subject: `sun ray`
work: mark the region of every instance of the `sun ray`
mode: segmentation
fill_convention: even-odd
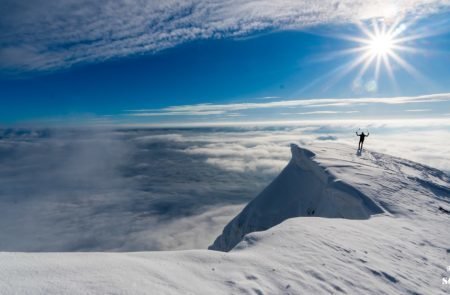
[[[398,55],[397,53],[393,52],[391,54],[392,59],[396,61],[397,65],[398,64],[411,75],[415,77],[416,79],[420,79],[424,78],[415,68]]]
[[[385,66],[387,73],[391,81],[393,81],[396,85],[396,80],[394,75],[393,72],[391,65],[388,60],[387,56],[383,56],[382,58],[384,66]]]
[[[436,52],[428,48],[419,48],[417,47],[421,42],[416,41],[441,33],[442,29],[437,28],[436,32],[431,32],[427,29],[416,26],[417,19],[406,21],[404,17],[385,17],[387,18],[380,17],[369,20],[356,22],[356,27],[360,33],[349,35],[333,35],[334,38],[356,43],[358,45],[348,48],[334,51],[326,61],[345,56],[355,56],[352,60],[344,63],[327,74],[326,87],[328,88],[335,84],[349,74],[355,71],[354,81],[359,81],[366,85],[375,85],[375,87],[366,87],[365,91],[372,92],[377,91],[380,80],[384,81],[384,76],[391,82],[394,90],[398,90],[396,76],[396,71],[403,71],[421,82],[428,82],[426,78],[413,66],[408,61],[410,56],[414,54],[441,54],[449,52]]]
[[[375,80],[378,80],[380,72],[380,68],[382,59],[384,57],[380,56],[377,56],[376,64],[375,69]]]
[[[357,59],[353,61],[344,64],[336,69],[334,72],[333,78],[327,81],[327,85],[324,90],[328,89],[334,85],[353,70],[359,66],[366,61],[367,57],[369,57],[368,53],[366,51],[366,53],[362,55]]]
[[[359,68],[355,76],[355,80],[363,78],[368,73],[368,69],[373,66],[373,81],[377,84],[383,71],[387,73],[387,77],[390,79],[395,87],[396,83],[393,64],[397,64],[402,69],[416,78],[420,78],[420,73],[404,59],[399,54],[402,52],[413,54],[425,52],[420,49],[409,46],[407,43],[422,38],[423,32],[414,35],[404,36],[408,28],[412,26],[412,22],[406,23],[401,18],[393,19],[387,21],[382,18],[377,18],[367,22],[359,22],[357,25],[363,36],[345,36],[343,39],[358,43],[360,46],[340,51],[339,55],[352,54],[360,55],[354,61],[349,63],[343,70],[338,73],[338,80],[357,68]]]
[[[372,64],[373,60],[377,57],[374,55],[370,55],[365,61],[363,65],[358,73],[356,77],[356,79],[362,78],[371,64]]]
[[[395,38],[403,31],[406,26],[406,25],[401,23],[401,18],[397,18],[389,28],[387,32],[387,34],[391,35],[394,39]]]

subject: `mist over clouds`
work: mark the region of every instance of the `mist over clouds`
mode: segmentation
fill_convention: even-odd
[[[218,165],[208,164],[209,155],[185,153],[187,148],[208,144],[202,137],[187,131],[170,133],[165,130],[92,131],[68,130],[3,130],[0,142],[0,219],[2,226],[0,232],[0,249],[11,251],[45,251],[148,250],[194,248],[205,248],[228,220],[237,213],[241,205],[253,197],[278,172],[273,169],[269,172],[227,170]],[[208,215],[209,211],[214,212],[213,216]]]
[[[366,148],[399,156],[445,170],[450,171],[449,149],[442,138],[450,138],[449,127],[373,124],[361,125],[340,123],[309,126],[280,126],[196,128],[90,130],[50,129],[31,130],[23,129],[2,129],[0,133],[0,251],[109,251],[164,250],[206,248],[219,233],[227,222],[250,200],[254,197],[277,175],[290,159],[290,142],[306,146],[317,141],[324,143],[328,140],[354,145],[356,153],[357,137],[353,134],[358,127],[369,129],[371,134],[365,144]]]

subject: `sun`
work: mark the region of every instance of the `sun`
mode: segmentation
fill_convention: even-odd
[[[414,76],[419,76],[418,71],[401,56],[406,52],[410,54],[417,52],[415,48],[408,46],[408,42],[421,38],[423,36],[417,35],[406,36],[408,26],[399,19],[395,21],[388,21],[383,18],[377,18],[369,22],[359,23],[358,26],[361,31],[360,36],[343,36],[344,39],[358,43],[358,46],[346,50],[342,53],[357,54],[356,58],[349,62],[339,74],[341,76],[345,75],[354,69],[360,68],[354,80],[362,79],[369,69],[373,68],[373,75],[370,82],[377,83],[381,72],[385,71],[388,75],[391,81],[395,82],[394,65],[399,65],[395,68],[402,68]]]
[[[401,33],[397,24],[395,24],[389,27],[384,21],[374,21],[370,27],[360,27],[365,35],[364,39],[359,37],[356,41],[362,45],[356,49],[362,53],[359,61],[367,68],[371,63],[375,63],[379,68],[382,61],[386,66],[390,67],[391,60],[394,59],[398,60],[399,58],[398,52],[401,46],[397,46],[403,41],[397,36]]]
[[[397,16],[397,11],[394,6],[388,6],[385,12],[385,16],[358,21],[352,29],[342,34],[333,34],[333,38],[348,42],[348,48],[331,51],[325,60],[335,59],[347,56],[347,60],[313,83],[321,80],[326,81],[326,89],[330,88],[352,72],[356,72],[351,85],[352,89],[356,94],[364,92],[373,93],[377,92],[381,81],[390,81],[393,88],[397,90],[397,71],[403,71],[419,81],[427,81],[425,77],[411,64],[407,60],[412,60],[411,55],[428,53],[428,49],[418,47],[420,40],[437,33],[418,28],[413,20],[409,20],[402,16]]]
[[[374,36],[369,40],[368,49],[372,56],[377,56],[375,57],[390,55],[393,53],[395,40],[394,41],[392,36],[386,33],[381,33],[381,34]]]

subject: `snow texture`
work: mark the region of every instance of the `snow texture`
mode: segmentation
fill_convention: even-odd
[[[229,251],[248,233],[269,229],[289,218],[303,216],[313,216],[334,218],[367,219],[373,214],[384,213],[383,209],[358,190],[337,178],[324,168],[316,164],[312,158],[316,155],[305,149],[301,149],[295,144],[291,145],[292,158],[288,165],[281,173],[263,192],[247,205],[243,211],[225,227],[223,234],[219,236],[210,248],[212,250]]]
[[[107,253],[0,253],[0,289],[3,294],[319,294],[448,294],[450,286],[442,284],[442,277],[449,276],[446,269],[450,259],[448,224],[450,216],[439,208],[450,209],[450,181],[443,172],[416,163],[365,150],[360,153],[349,146],[329,142],[325,145],[311,145],[308,150],[292,146],[293,158],[280,175],[226,227],[222,235],[214,245],[228,248],[237,241],[242,240],[228,252],[196,250],[161,252]],[[268,228],[268,230],[249,233],[242,237],[243,233]],[[296,193],[299,200],[293,200]]]

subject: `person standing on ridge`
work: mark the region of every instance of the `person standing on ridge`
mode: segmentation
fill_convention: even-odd
[[[356,132],[356,135],[360,137],[359,143],[358,146],[358,150],[362,150],[365,137],[368,137],[369,136],[369,132],[368,131],[367,135],[363,132],[360,133],[362,134],[358,134],[358,132]]]

